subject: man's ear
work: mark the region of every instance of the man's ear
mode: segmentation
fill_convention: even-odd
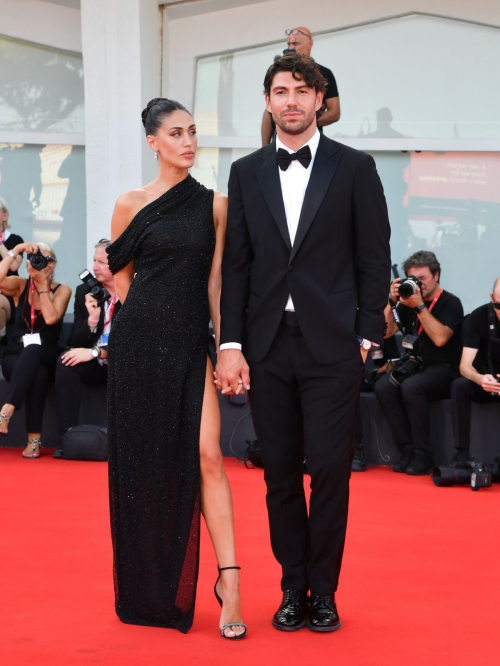
[[[267,111],[272,114],[272,110],[270,102],[270,98],[267,92],[266,92],[264,96],[265,96],[265,100],[266,106]]]
[[[324,107],[323,99],[324,97],[324,93],[322,92],[317,92],[316,94],[316,98],[315,111],[317,111]]]

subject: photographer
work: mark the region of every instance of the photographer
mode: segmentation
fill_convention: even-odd
[[[26,425],[28,433],[28,444],[22,455],[31,459],[40,457],[42,421],[47,384],[54,376],[56,363],[61,350],[59,342],[63,319],[71,294],[70,287],[55,282],[54,271],[58,259],[46,243],[22,243],[15,246],[0,262],[0,289],[5,295],[13,297],[16,309],[11,341],[4,351],[2,362],[3,373],[10,385],[6,401],[0,412],[0,433],[7,434],[9,422],[16,409],[20,409],[26,399]],[[23,252],[28,252],[27,270],[29,279],[13,275],[7,276],[12,265]]]
[[[456,452],[449,466],[466,469],[465,462],[471,459],[470,444],[470,431],[471,419],[470,414],[471,402],[493,402],[500,405],[500,278],[496,279],[493,288],[493,292],[490,296],[490,303],[480,306],[469,315],[464,326],[464,346],[460,366],[461,377],[453,382],[451,390],[453,428]]]
[[[90,287],[85,283],[77,287],[75,295],[73,331],[70,342],[71,349],[62,354],[57,365],[56,378],[56,399],[59,440],[61,448],[63,434],[70,428],[78,424],[78,420],[81,397],[81,382],[91,385],[107,385],[107,342],[112,323],[121,306],[115,290],[114,278],[108,267],[108,256],[105,250],[111,241],[102,238],[95,247],[93,270],[96,278],[109,295],[105,301],[99,304],[97,299],[92,295]],[[60,447],[54,454],[55,458],[63,458],[63,451]]]
[[[375,392],[382,410],[388,421],[395,440],[402,453],[401,459],[393,466],[394,472],[405,472],[411,475],[429,474],[433,467],[433,461],[429,429],[429,402],[449,397],[451,383],[457,377],[461,351],[460,328],[463,317],[463,309],[460,299],[440,287],[440,265],[434,253],[427,251],[419,251],[406,260],[403,267],[407,280],[395,279],[391,285],[389,302],[385,311],[387,326],[386,338],[393,336],[398,330],[393,311],[395,311],[405,336],[404,344],[413,344],[410,358],[406,360],[403,368],[401,361],[395,369],[375,383]],[[404,281],[406,289],[415,292],[406,298],[400,295],[400,287]]]
[[[0,260],[7,256],[9,250],[12,250],[15,246],[24,242],[20,235],[15,234],[10,231],[9,212],[5,199],[0,196]],[[0,338],[4,337],[6,333],[6,324],[11,320],[15,308],[13,298],[0,294]],[[18,275],[18,269],[22,261],[22,252],[12,262],[7,275]]]

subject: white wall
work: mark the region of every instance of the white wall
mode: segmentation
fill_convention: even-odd
[[[192,17],[169,20],[164,39],[164,63],[167,63],[168,73],[164,67],[163,93],[192,109],[193,104],[196,58],[203,55],[252,46],[281,40],[284,49],[286,43],[284,29],[303,24],[314,33],[381,19],[416,11],[473,21],[482,22],[500,26],[500,2],[489,0],[438,0],[352,0],[348,2],[336,0],[312,0],[306,4],[303,0],[271,0],[267,2]],[[165,11],[168,17],[168,6]]]
[[[82,0],[82,24],[85,85],[86,147],[87,224],[88,254],[89,263],[96,239],[110,234],[110,223],[115,201],[121,193],[138,187],[154,177],[157,169],[152,152],[146,147],[141,120],[141,112],[146,100],[160,95],[160,47],[159,14],[157,0]]]
[[[78,10],[37,0],[0,0],[0,33],[6,36],[57,48],[82,53],[80,10]]]

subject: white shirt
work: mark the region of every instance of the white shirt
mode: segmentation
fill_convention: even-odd
[[[320,134],[318,129],[315,134],[302,146],[297,150],[309,144],[312,158],[308,168],[306,168],[297,160],[293,160],[287,170],[278,169],[285,211],[291,244],[293,246],[297,230],[305,194],[314,162],[320,139]],[[219,350],[230,349],[242,349],[241,343],[233,342],[221,344]],[[276,137],[276,152],[280,147],[290,153],[295,152],[282,143],[278,137]],[[295,311],[290,294],[284,310],[291,311]]]

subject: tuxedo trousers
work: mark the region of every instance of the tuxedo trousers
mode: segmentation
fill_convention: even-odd
[[[306,345],[293,314],[286,314],[270,350],[262,362],[249,364],[251,383],[250,398],[253,420],[263,459],[272,550],[282,569],[281,589],[291,588],[331,594],[337,589],[345,541],[348,509],[350,468],[353,456],[355,422],[363,371],[361,355],[328,366],[315,360]],[[304,487],[304,458],[310,475],[311,492],[308,512]]]

